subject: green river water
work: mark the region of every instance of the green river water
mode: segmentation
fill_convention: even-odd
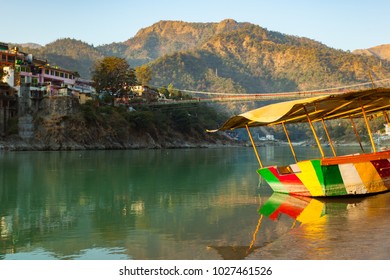
[[[389,245],[388,228],[377,228],[390,223],[389,195],[385,194],[355,201],[325,202],[328,210],[309,225],[301,225],[290,216],[281,214],[275,219],[264,218],[260,221],[259,210],[272,194],[272,190],[262,184],[256,172],[258,164],[250,146],[224,148],[155,150],[38,152],[0,152],[0,259],[35,259],[46,260],[57,259],[124,260],[179,259],[188,260],[195,259],[294,258],[313,259],[336,258],[336,250],[346,242],[352,242],[350,246],[361,244],[363,237],[365,249],[355,254],[346,252],[338,257],[347,259],[362,258],[390,258],[389,247],[382,248],[384,243]],[[287,146],[268,146],[260,148],[260,154],[266,164],[291,164],[292,157]],[[333,237],[354,227],[368,230],[358,240],[353,237],[356,231],[329,244]],[[302,157],[316,155],[317,151],[310,147],[299,147],[296,152]],[[368,248],[377,248],[369,255],[364,255]],[[294,245],[290,245],[289,238],[294,238]],[[328,249],[318,250],[318,244]],[[317,231],[310,231],[313,224]]]

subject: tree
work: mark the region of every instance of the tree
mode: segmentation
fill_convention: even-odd
[[[146,65],[141,65],[143,66],[136,67],[135,72],[136,77],[138,82],[142,85],[148,85],[148,84],[152,77],[152,73],[150,67],[149,67]]]
[[[161,87],[158,89],[159,93],[163,94],[166,98],[169,98],[169,92],[165,87]]]
[[[167,91],[169,92],[169,96],[172,97],[176,96],[176,90],[175,90],[173,85],[171,82],[168,86]]]
[[[3,76],[5,76],[5,73],[3,67],[0,67],[0,83],[2,80]]]
[[[114,57],[106,57],[101,60],[97,62],[94,69],[92,73],[92,78],[97,92],[103,92],[107,93],[111,95],[119,95],[128,93],[130,90],[130,86],[135,85],[136,83],[136,78],[134,70],[130,66],[124,58]]]

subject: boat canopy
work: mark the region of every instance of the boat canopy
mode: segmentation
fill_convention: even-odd
[[[358,118],[365,115],[382,114],[382,112],[390,109],[390,89],[386,88],[374,88],[374,89],[346,92],[348,93],[337,93],[332,95],[320,96],[277,103],[265,106],[234,116],[229,119],[218,129],[213,131],[224,130],[232,130],[238,128],[261,126],[271,126],[281,124],[309,122],[307,121],[315,122],[325,120],[345,118]]]

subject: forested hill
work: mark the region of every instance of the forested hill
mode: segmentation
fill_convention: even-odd
[[[93,46],[79,40],[66,38],[62,39],[59,39],[42,47],[36,46],[29,44],[24,44],[19,46],[22,51],[33,54],[39,58],[46,59],[50,63],[64,68],[69,70],[76,71],[84,78],[90,78],[92,69],[94,62],[104,57],[104,55],[97,49]]]
[[[356,54],[363,54],[371,56],[372,55],[382,59],[390,60],[390,44],[384,44],[382,45],[376,46],[368,49],[364,49],[356,50],[353,52]]]
[[[370,73],[374,80],[390,77],[390,62],[378,55],[357,54],[331,48],[319,42],[306,38],[288,35],[268,30],[250,23],[240,23],[229,19],[216,23],[191,23],[179,21],[162,21],[140,30],[134,37],[124,42],[114,43],[95,47],[74,39],[60,39],[43,47],[27,50],[41,57],[47,58],[50,63],[78,71],[82,77],[89,78],[94,61],[105,56],[117,56],[126,58],[132,67],[148,63],[152,70],[152,77],[151,85],[166,86],[171,83],[177,88],[222,92],[274,92],[316,89],[370,81]]]
[[[310,39],[286,35],[277,32],[273,32],[252,24],[244,24],[236,28],[217,34],[206,41],[199,47],[190,51],[176,53],[159,58],[151,63],[154,75],[153,83],[162,85],[172,83],[178,87],[217,92],[274,92],[318,89],[370,81],[370,72],[374,80],[390,77],[390,63],[374,56],[359,55],[331,48]]]
[[[117,43],[105,45],[98,47],[105,55],[122,55],[133,65],[145,64],[165,55],[171,55],[177,52],[183,52],[198,49],[206,42],[216,35],[238,29],[251,24],[247,23],[238,23],[233,20],[228,19],[217,23],[191,23],[179,21],[161,21],[149,27],[141,29],[134,37],[122,43]]]

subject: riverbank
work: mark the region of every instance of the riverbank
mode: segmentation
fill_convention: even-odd
[[[194,148],[237,144],[237,142],[224,133],[206,133],[207,128],[216,127],[224,118],[214,108],[200,104],[187,108],[175,105],[168,108],[151,108],[146,106],[137,108],[137,110],[128,111],[125,107],[114,107],[96,102],[92,102],[81,105],[73,98],[67,97],[47,98],[42,100],[34,110],[30,108],[22,115],[12,120],[0,139],[0,150],[24,151],[33,150],[57,151],[62,150],[98,150],[131,149]]]
[[[0,140],[0,151],[59,151],[82,150],[120,150],[143,149],[172,149],[195,148],[211,148],[241,146],[245,146],[247,144],[225,138],[204,140],[202,141],[197,141],[189,139],[176,139],[168,142],[166,138],[162,141],[157,141],[150,135],[136,136],[132,141],[120,142],[112,142],[101,140],[97,140],[96,142],[84,143],[79,143],[74,141],[56,142],[45,142],[37,141],[34,139],[28,140],[24,140],[19,137],[13,137],[10,139],[4,140]]]

